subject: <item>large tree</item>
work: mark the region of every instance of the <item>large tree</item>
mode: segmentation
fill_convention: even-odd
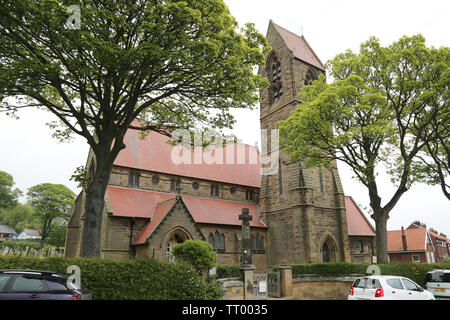
[[[265,38],[257,32],[251,23],[241,29],[222,0],[123,0],[80,0],[75,7],[72,0],[23,0],[19,1],[0,1],[0,107],[11,112],[23,107],[34,106],[45,108],[59,118],[60,123],[54,123],[55,134],[62,138],[74,133],[86,138],[96,157],[96,170],[86,190],[86,203],[81,256],[97,258],[100,254],[100,223],[106,189],[113,163],[120,151],[125,148],[123,138],[129,128],[158,131],[170,135],[170,130],[177,128],[190,128],[203,125],[220,129],[233,126],[234,120],[229,109],[250,107],[258,102],[257,90],[268,82],[253,72],[253,67],[264,63],[263,50],[268,46]]]
[[[18,203],[18,198],[23,194],[18,188],[13,189],[15,183],[13,177],[8,173],[0,170],[0,209],[6,209],[15,207]]]
[[[403,194],[417,181],[423,177],[423,166],[417,157],[427,144],[431,143],[437,128],[433,126],[434,119],[442,118],[448,110],[448,77],[446,73],[449,66],[449,52],[447,48],[436,49],[426,47],[424,38],[420,35],[409,37],[404,37],[386,47],[381,46],[378,39],[373,38],[362,44],[358,55],[350,51],[338,55],[326,64],[333,81],[328,85],[323,75],[310,86],[306,86],[301,94],[304,101],[291,115],[288,119],[279,124],[281,141],[285,151],[291,153],[292,160],[301,160],[304,166],[330,165],[331,161],[340,160],[350,167],[358,180],[367,188],[372,212],[371,216],[376,223],[376,245],[379,262],[387,262],[387,221],[391,212]],[[394,190],[383,202],[381,197],[388,193],[376,178],[381,171],[390,176],[394,183]]]
[[[39,227],[41,238],[41,249],[42,249],[47,238],[51,234],[54,222],[56,218],[68,219],[72,213],[75,195],[72,191],[63,185],[47,183],[43,183],[32,187],[29,189],[27,194],[29,203],[33,209],[35,216],[39,222]]]

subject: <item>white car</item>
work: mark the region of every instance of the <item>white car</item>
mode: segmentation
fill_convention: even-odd
[[[348,300],[436,300],[432,293],[422,288],[410,279],[404,277],[383,275],[384,276],[377,276],[368,276],[357,278],[354,282],[351,288],[348,296]]]
[[[434,270],[427,272],[427,276],[425,289],[433,293],[436,299],[450,299],[450,270],[444,270]]]

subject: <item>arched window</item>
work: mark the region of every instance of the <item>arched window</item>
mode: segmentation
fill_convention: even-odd
[[[210,243],[213,248],[214,248],[214,235],[211,233],[210,232],[208,239],[209,245]]]
[[[322,168],[320,166],[318,171],[319,177],[319,181],[320,191],[323,195],[324,191],[323,176]]]
[[[170,191],[179,193],[181,190],[181,182],[179,178],[171,178],[170,185]]]
[[[95,167],[95,163],[94,159],[91,159],[90,165],[88,170],[89,176],[89,183],[93,180],[95,173],[96,169]]]
[[[332,262],[336,261],[336,251],[335,247],[334,242],[330,237],[327,237],[322,246],[322,254],[323,262]]]
[[[212,184],[211,187],[211,196],[216,197],[220,196],[219,195],[219,186],[216,184]]]
[[[312,70],[308,70],[305,78],[304,83],[306,85],[310,85],[314,82],[313,81],[317,80],[317,76],[316,75]]]
[[[220,234],[218,230],[214,233],[215,234],[211,233],[209,234],[208,241],[213,247],[214,250],[219,251],[225,251],[225,238],[224,234]]]
[[[271,104],[279,100],[283,94],[283,89],[281,79],[281,75],[282,67],[278,55],[274,50],[268,56],[266,63],[266,71],[271,85],[269,88],[269,100],[270,104]]]
[[[134,170],[130,170],[128,180],[128,186],[131,187],[139,187],[140,178],[140,174],[139,172]]]

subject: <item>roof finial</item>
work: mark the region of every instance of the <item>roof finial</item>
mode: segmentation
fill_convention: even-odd
[[[301,25],[301,35],[303,38],[303,29],[304,31],[303,25]]]

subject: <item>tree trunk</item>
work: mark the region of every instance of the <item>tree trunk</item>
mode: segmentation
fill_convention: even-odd
[[[376,234],[376,245],[377,263],[388,263],[387,244],[388,244],[387,237],[387,228],[388,212],[381,209],[373,212],[375,213],[371,217],[375,220]]]
[[[81,257],[95,258],[101,256],[100,246],[102,215],[104,207],[104,199],[112,168],[112,163],[109,152],[96,152],[96,170],[93,178],[86,191],[86,198],[84,222],[83,228],[81,249],[80,253]]]

